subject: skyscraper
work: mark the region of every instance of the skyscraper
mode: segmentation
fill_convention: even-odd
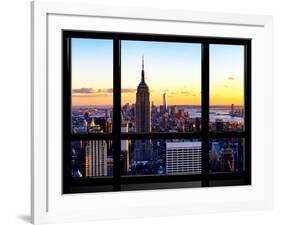
[[[107,145],[106,141],[102,140],[96,140],[94,141],[90,140],[92,141],[87,141],[86,150],[85,148],[86,155],[85,153],[86,161],[86,176],[107,176]]]
[[[88,141],[85,141],[85,154],[86,172],[86,176],[107,176],[107,151],[108,147],[106,141],[104,140],[92,140]],[[88,128],[88,132],[91,133],[101,133],[102,131],[100,127],[100,126],[95,124],[94,119],[92,119],[92,121],[89,127]]]
[[[141,81],[138,86],[136,96],[136,132],[141,133],[147,132],[151,132],[151,119],[150,98],[150,94],[148,85],[145,82],[144,61],[144,57],[142,57],[142,62]],[[152,156],[152,154],[151,147],[152,149],[151,141],[145,140],[136,140],[134,150],[134,160],[137,161],[144,161],[151,160]]]
[[[121,168],[122,172],[126,174],[128,172],[129,166],[129,140],[122,140],[121,143],[121,161],[123,164],[123,168]],[[126,122],[122,122],[121,125],[121,132],[128,133],[128,123]]]
[[[230,115],[233,116],[234,116],[234,104],[231,104],[231,108]]]
[[[163,94],[163,108],[165,114],[168,110],[167,109],[167,96],[166,89]]]
[[[136,132],[150,132],[151,130],[151,120],[150,101],[150,97],[149,88],[145,81],[144,62],[144,58],[142,58],[142,64],[141,81],[138,86],[136,96]]]
[[[201,142],[182,141],[174,142],[167,141],[166,144],[166,173],[169,174],[180,174],[197,173],[201,173]]]
[[[223,150],[222,148],[220,160],[221,161],[221,165],[220,172],[234,172],[234,166],[233,153],[233,149],[229,148],[224,148]]]

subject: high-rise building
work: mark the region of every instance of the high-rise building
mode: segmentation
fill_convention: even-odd
[[[86,163],[86,176],[107,176],[107,145],[106,141],[102,140],[96,140],[94,141],[90,140],[92,141],[87,141],[86,150],[85,148],[86,155],[85,153]]]
[[[201,122],[200,118],[196,118],[195,121],[195,125],[196,131],[200,131],[201,129]]]
[[[148,85],[145,82],[144,62],[144,58],[142,56],[142,64],[141,81],[138,86],[136,96],[136,132],[141,133],[151,132],[151,120],[150,99],[150,94]],[[152,146],[150,141],[146,140],[137,140],[135,141],[134,152],[134,160],[137,161],[144,161],[151,160],[151,150]]]
[[[164,107],[163,105],[160,105],[160,113],[162,116],[165,112]]]
[[[72,148],[72,160],[71,164],[72,172],[72,177],[82,177],[82,173],[80,172],[77,158],[78,158],[78,155],[73,145]]]
[[[112,131],[112,121],[110,117],[108,119],[107,117],[106,124],[106,132],[111,133]]]
[[[141,81],[138,86],[136,96],[136,132],[150,132],[151,130],[151,120],[150,101],[150,94],[148,85],[145,82],[144,62],[144,58],[142,58],[142,64]]]
[[[178,108],[175,106],[171,106],[171,113],[173,116],[177,114],[178,112]]]
[[[233,149],[229,148],[224,148],[224,150],[223,148],[221,152],[221,156],[220,160],[221,162],[220,166],[221,164],[220,172],[234,172],[235,168],[234,168],[233,151]]]
[[[107,176],[113,176],[114,163],[113,156],[111,156],[107,158]]]
[[[212,149],[211,147],[212,151],[214,151],[217,156],[220,156],[221,152],[221,146],[219,142],[212,142]]]
[[[163,108],[165,114],[167,111],[167,94],[166,89],[163,94]]]
[[[123,167],[124,171],[122,172],[126,173],[128,172],[129,166],[129,140],[122,140],[121,143],[121,151]],[[126,122],[122,122],[121,127],[121,132],[128,133],[128,123]]]
[[[234,116],[235,112],[234,111],[234,104],[231,104],[231,108],[230,115],[233,116]]]
[[[106,123],[105,128],[105,132],[111,133],[112,131],[112,120],[110,116],[110,113],[108,109],[106,109],[105,112],[105,119]]]
[[[188,174],[201,173],[201,142],[181,141],[171,142],[167,141],[166,144],[166,173],[169,174]]]
[[[105,140],[91,140],[89,141],[85,141],[85,156],[86,176],[107,176],[107,144]],[[92,121],[89,127],[88,128],[88,132],[91,133],[98,133],[102,132],[100,126],[95,124],[94,119],[92,119]]]

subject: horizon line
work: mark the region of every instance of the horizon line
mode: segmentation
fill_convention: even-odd
[[[97,105],[89,104],[85,104],[81,105],[72,105],[72,107],[75,106],[75,107],[82,106],[112,106],[113,108],[113,104],[95,104]],[[236,105],[237,106],[244,107],[244,105],[242,105],[238,104],[240,105],[235,104],[232,103],[228,104],[213,104],[208,106],[231,106],[233,104],[235,108]],[[172,104],[168,105],[168,107],[171,106],[203,106],[200,104]],[[164,104],[162,104],[154,104],[154,106],[160,106]],[[125,104],[121,104],[121,106],[124,105],[128,104],[126,102]],[[134,103],[133,104],[131,103],[130,105],[133,105]]]

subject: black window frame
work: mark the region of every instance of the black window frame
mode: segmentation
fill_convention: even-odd
[[[251,185],[251,74],[251,39],[239,38],[211,37],[178,35],[110,32],[66,30],[62,30],[62,91],[63,89],[62,98],[62,117],[63,125],[62,135],[63,139],[62,150],[62,167],[63,185],[62,194],[75,193],[116,191],[139,190],[169,188],[179,188],[192,187],[192,182],[201,182],[201,187],[237,185]],[[197,132],[185,133],[121,133],[121,40],[152,41],[194,43],[201,43],[201,49],[201,130]],[[109,39],[113,40],[113,128],[112,133],[102,133],[72,134],[71,128],[71,38]],[[211,44],[244,45],[244,130],[237,132],[228,131],[222,132],[214,132],[209,130],[209,93],[210,95],[209,53]],[[191,138],[201,139],[202,145],[202,173],[192,175],[165,175],[121,176],[120,171],[120,150],[121,140],[134,139],[193,139]],[[93,177],[73,178],[71,175],[71,142],[76,140],[112,140],[114,152],[113,161],[114,172],[113,177]],[[244,159],[245,167],[245,171],[238,173],[209,173],[209,141],[213,138],[244,138],[245,142],[244,149],[245,155]]]

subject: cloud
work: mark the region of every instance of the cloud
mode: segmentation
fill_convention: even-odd
[[[88,94],[105,93],[111,93],[113,92],[113,88],[102,89],[86,88],[77,88],[79,89],[74,89],[73,88],[72,93],[79,94],[83,94],[87,95]],[[136,89],[134,88],[123,88],[122,91],[124,93],[129,93],[136,92]]]
[[[102,92],[113,93],[113,88],[107,88],[109,89],[104,89],[104,91]]]
[[[101,97],[105,97],[110,95],[102,93],[100,94],[101,93],[97,93],[95,94],[73,94],[72,97],[75,98],[94,98],[98,97],[96,98]]]
[[[136,92],[136,89],[134,88],[122,88],[121,91],[123,93],[132,93]],[[110,89],[105,89],[105,92],[112,93],[113,92],[113,88],[108,88]]]
[[[74,89],[73,88],[72,93],[83,94],[89,94],[96,93],[99,91],[92,88],[77,88],[79,89]]]
[[[229,86],[228,85],[224,85],[224,88],[228,88]]]
[[[121,91],[123,93],[133,93],[137,91],[136,88],[122,88]]]
[[[181,91],[181,95],[182,94],[186,96],[190,96],[193,97],[197,96],[197,95],[188,91]]]
[[[77,89],[73,89],[72,92],[72,97],[77,98],[87,98],[104,97],[109,96],[107,89],[102,89],[86,88],[79,88]]]
[[[235,80],[235,77],[233,76],[229,76],[227,79],[231,81]]]
[[[191,93],[188,91],[181,91],[181,94],[185,95],[189,95]]]

